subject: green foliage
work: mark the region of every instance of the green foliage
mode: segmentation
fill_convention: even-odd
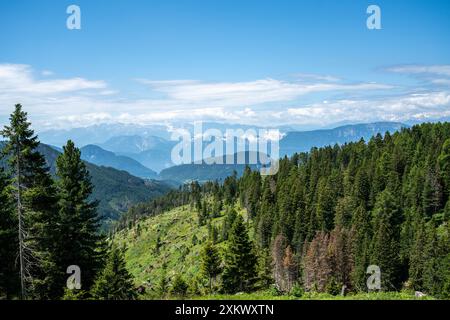
[[[354,261],[354,267],[351,275],[353,288],[357,291],[367,291],[366,282],[367,278],[366,269],[369,265],[370,259],[370,251],[371,231],[370,218],[368,213],[362,205],[355,210],[353,217],[351,231],[352,254]]]
[[[137,297],[133,282],[133,278],[126,268],[125,263],[125,249],[113,245],[110,250],[104,268],[95,281],[95,282],[91,291],[92,298],[99,300],[131,300]]]
[[[83,290],[81,290],[73,289],[73,290],[66,288],[65,287],[64,294],[62,297],[62,300],[84,300],[88,299],[89,293]]]
[[[443,144],[441,152],[439,156],[438,161],[439,166],[441,175],[446,187],[446,192],[448,196],[450,193],[450,139],[449,137]]]
[[[372,243],[371,263],[380,267],[382,274],[382,290],[389,291],[398,289],[400,285],[399,272],[400,264],[398,252],[399,252],[399,224],[401,220],[401,213],[395,198],[387,189],[381,193],[378,197],[375,205],[373,226],[374,232]]]
[[[63,148],[64,152],[57,159],[57,187],[59,215],[58,214],[59,223],[54,231],[58,236],[55,242],[55,261],[60,271],[60,282],[63,283],[66,276],[64,272],[69,265],[78,265],[82,271],[83,276],[82,283],[84,289],[88,291],[92,285],[97,272],[101,269],[103,262],[103,239],[99,234],[99,218],[96,210],[97,202],[89,200],[93,187],[90,181],[90,176],[84,163],[80,158],[80,150],[75,147],[72,141],[69,140]]]
[[[17,255],[18,242],[17,225],[17,220],[14,214],[14,205],[8,187],[9,182],[2,168],[0,168],[0,262],[0,297],[3,296],[8,299],[10,299],[16,295],[19,290],[19,280],[18,276],[19,272],[13,257]]]
[[[221,272],[221,259],[218,251],[216,247],[210,242],[206,242],[201,253],[201,271],[202,275],[208,279],[210,292],[212,292],[213,281]]]
[[[167,268],[165,263],[163,263],[162,271],[156,290],[158,295],[162,298],[164,298],[168,292],[169,282],[167,276]]]
[[[248,291],[252,289],[256,275],[256,264],[257,260],[254,254],[252,244],[249,239],[248,232],[241,215],[238,215],[233,225],[230,236],[225,255],[225,265],[222,278],[223,282],[223,288],[225,292]]]
[[[297,298],[299,298],[303,296],[305,292],[303,288],[297,281],[292,288],[290,294],[291,295]]]
[[[173,279],[171,287],[170,292],[172,295],[184,297],[186,294],[188,290],[188,285],[181,275],[177,274]]]
[[[10,125],[4,127],[0,134],[8,140],[2,152],[7,161],[12,175],[11,192],[17,200],[16,210],[19,227],[18,235],[19,239],[19,265],[22,284],[21,296],[41,299],[56,298],[59,294],[57,279],[54,275],[57,273],[53,245],[56,240],[54,230],[59,220],[53,216],[56,211],[56,190],[44,157],[37,150],[39,142],[31,127],[31,123],[27,119],[27,113],[23,111],[21,105],[17,104],[14,111],[10,117]],[[15,259],[14,255],[8,259]]]
[[[325,290],[325,292],[334,296],[338,295],[341,291],[342,286],[339,284],[335,278],[336,277],[332,277],[327,284]]]
[[[208,218],[205,226],[192,226],[197,214],[186,206],[171,210],[166,216],[147,220],[149,225],[164,223],[164,241],[173,244],[183,253],[188,246],[191,253],[182,257],[174,251],[166,254],[172,271],[179,272],[183,265],[191,277],[200,273],[200,265],[195,258],[200,249],[200,243],[206,239],[215,240],[214,227],[221,223],[220,236],[215,246],[224,250],[225,271],[221,279],[224,291],[234,292],[256,288],[252,285],[245,289],[237,275],[238,266],[235,262],[242,253],[247,251],[247,244],[240,247],[232,244],[236,225],[229,207],[239,209],[238,215],[246,218],[244,225],[250,248],[254,241],[258,254],[258,269],[253,271],[253,280],[257,280],[258,288],[270,286],[272,271],[269,251],[277,236],[283,235],[292,250],[292,262],[298,266],[305,293],[303,298],[333,297],[321,294],[327,290],[336,292],[346,285],[346,294],[368,299],[384,297],[407,298],[406,294],[366,293],[367,268],[371,263],[381,267],[382,290],[398,290],[409,283],[415,289],[437,297],[444,297],[448,289],[448,262],[449,246],[447,226],[450,214],[447,169],[450,133],[450,123],[421,124],[394,134],[378,135],[371,140],[312,149],[309,153],[302,153],[281,159],[277,175],[264,177],[247,167],[240,178],[231,175],[221,186],[216,182],[201,184],[192,183],[177,196],[187,200],[193,210],[206,208]],[[153,279],[160,275],[160,262],[156,257],[136,258],[144,249],[144,245],[136,244],[136,249],[130,257],[130,265],[141,278],[150,264],[156,269],[147,271],[147,275]],[[215,217],[214,206],[222,201],[226,209],[225,217]],[[198,235],[198,243],[190,243],[193,234]],[[121,241],[128,239],[128,235],[120,235]],[[187,246],[182,239],[189,239]],[[180,219],[170,225],[174,218]],[[278,262],[284,263],[283,256]],[[154,216],[154,209],[149,215]]]

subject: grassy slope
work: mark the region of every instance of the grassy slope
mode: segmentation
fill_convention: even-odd
[[[161,277],[163,268],[164,261],[167,266],[167,276],[171,278],[178,271],[188,280],[195,276],[199,273],[199,255],[202,245],[201,243],[207,239],[208,233],[206,226],[198,226],[196,212],[187,206],[183,206],[169,211],[161,215],[149,218],[139,223],[139,227],[141,231],[139,236],[137,226],[130,230],[126,230],[122,231],[116,235],[115,240],[119,243],[125,243],[128,248],[126,253],[127,267],[136,279],[136,284],[140,285],[146,282],[151,286],[155,286]],[[155,252],[156,242],[158,235],[162,244],[160,248],[159,253]],[[213,220],[214,224],[221,225],[223,217],[219,217]],[[198,240],[198,244],[194,244],[192,240],[195,234]]]
[[[150,217],[139,223],[140,234],[138,234],[138,227],[136,226],[130,230],[123,230],[115,236],[115,241],[120,244],[125,244],[128,248],[126,253],[127,267],[135,278],[136,285],[146,284],[152,287],[157,286],[163,271],[163,262],[167,263],[167,277],[172,278],[175,273],[181,273],[188,282],[199,274],[199,253],[202,246],[201,242],[207,239],[208,232],[206,226],[198,227],[196,212],[187,206],[183,206],[154,217]],[[212,295],[187,297],[191,299],[238,300],[262,300],[279,299],[283,300],[296,299],[305,299],[322,300],[337,299],[372,300],[400,300],[415,299],[413,292],[364,293],[351,295],[344,297],[320,293],[305,293],[302,297],[286,296],[275,296],[268,290],[256,292],[231,295]],[[155,246],[158,235],[162,244],[159,254],[155,252]],[[212,220],[215,225],[222,225],[223,216]],[[199,240],[197,244],[193,244],[192,240],[194,233]],[[150,292],[140,298],[154,298]],[[236,208],[242,214],[246,215],[242,209]],[[223,243],[218,247],[223,250]]]

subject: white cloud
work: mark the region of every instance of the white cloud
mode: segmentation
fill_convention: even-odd
[[[218,107],[240,107],[273,102],[288,101],[292,100],[304,95],[318,92],[337,91],[347,92],[354,91],[379,90],[389,89],[393,86],[382,84],[372,83],[340,84],[326,82],[308,83],[282,81],[269,78],[265,79],[246,82],[229,82],[207,83],[191,80],[160,81],[140,80],[140,82],[149,85],[152,90],[166,94],[168,98],[186,103],[204,104],[211,105]]]
[[[33,77],[33,73],[31,67],[27,65],[9,64],[0,64],[0,89],[3,94],[8,93],[14,93],[45,94],[50,94],[63,93],[91,89],[99,89],[106,88],[106,83],[103,81],[90,81],[79,77],[67,79],[38,80]]]
[[[385,69],[390,72],[396,73],[409,74],[422,74],[446,76],[450,76],[450,65],[403,65],[397,66]]]
[[[368,100],[340,100],[332,102],[314,104],[296,108],[290,108],[286,111],[295,123],[312,124],[317,124],[324,125],[342,121],[368,122],[373,121],[406,121],[410,119],[423,119],[423,120],[450,116],[450,92],[429,92],[431,93],[411,94],[402,96]]]

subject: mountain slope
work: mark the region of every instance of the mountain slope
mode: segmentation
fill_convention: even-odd
[[[164,194],[170,190],[171,186],[161,181],[151,180],[144,180],[132,175],[127,172],[108,167],[98,166],[88,162],[85,162],[91,176],[91,180],[94,186],[94,191],[90,198],[99,200],[99,214],[101,215],[103,224],[106,225],[113,221],[118,219],[131,206],[140,202],[147,201]],[[40,144],[38,150],[45,158],[52,174],[55,175],[56,171],[56,160],[60,152],[49,146],[44,144]],[[0,165],[5,167],[5,161],[1,161]],[[0,149],[3,148],[4,142],[0,142]]]
[[[163,138],[155,136],[147,136],[132,135],[128,136],[120,136],[112,137],[104,143],[100,145],[103,149],[111,151],[119,155],[123,155],[133,159],[139,162],[145,166],[159,172],[160,171],[173,165],[171,158],[171,151],[176,142],[167,140]]]
[[[226,156],[222,157],[222,164],[206,164],[212,162],[212,160],[208,159],[201,164],[184,164],[168,168],[161,171],[159,175],[160,179],[167,180],[177,181],[180,183],[184,183],[195,180],[202,182],[219,180],[217,181],[224,181],[226,177],[233,175],[233,172],[236,171],[238,177],[243,174],[245,167],[250,163],[249,159],[250,155],[256,153],[245,152],[245,159],[244,164],[237,164],[237,158],[238,154],[233,155],[234,159],[233,163],[229,164],[226,163]],[[251,163],[253,164],[248,165],[253,170],[259,169],[260,165]]]
[[[199,275],[199,265],[198,260],[202,245],[208,238],[208,226],[199,226],[197,220],[197,214],[188,204],[168,211],[156,216],[145,219],[131,229],[125,229],[115,234],[114,241],[120,244],[126,244],[127,248],[126,255],[127,268],[135,278],[136,285],[141,285],[145,283],[153,286],[158,282],[163,272],[163,265],[165,264],[169,272],[166,276],[171,277],[176,273],[183,274],[187,280]],[[213,219],[212,224],[218,227],[223,223],[224,216]],[[161,244],[159,250],[155,249],[158,237]]]
[[[153,178],[157,176],[156,172],[142,165],[142,164],[135,160],[126,156],[117,155],[110,151],[105,150],[98,146],[94,145],[88,145],[81,148],[81,155],[82,159],[91,163],[102,166],[106,166],[114,168],[120,170],[124,170],[135,176],[148,179]]]

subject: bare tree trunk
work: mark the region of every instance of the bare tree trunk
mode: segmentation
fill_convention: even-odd
[[[19,249],[20,271],[21,293],[21,299],[25,299],[26,294],[25,293],[25,285],[24,280],[25,276],[24,267],[24,247],[23,226],[22,215],[21,192],[21,179],[20,156],[20,147],[17,143],[17,151],[16,149],[17,155],[16,169],[17,179],[17,205],[18,221],[19,243]]]

